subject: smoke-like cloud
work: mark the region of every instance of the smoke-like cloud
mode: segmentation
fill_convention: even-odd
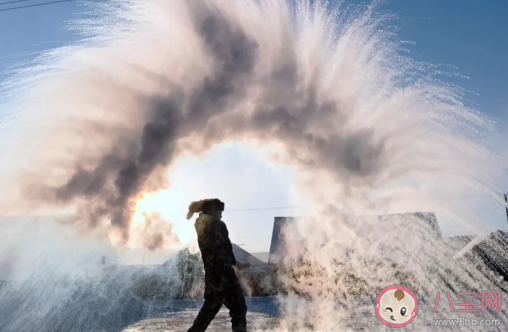
[[[158,213],[146,214],[145,212],[144,217],[144,223],[140,224],[141,230],[137,231],[137,235],[141,237],[143,246],[151,250],[154,250],[158,248],[164,248],[164,245],[168,244],[173,245],[179,242],[178,236],[172,232],[172,225],[166,222],[162,216]]]
[[[47,63],[65,68],[45,72],[41,83],[46,84],[39,98],[52,101],[49,106],[67,114],[61,123],[73,131],[58,131],[57,141],[43,148],[47,151],[66,151],[67,155],[54,158],[38,169],[32,166],[32,179],[22,181],[27,189],[24,198],[38,203],[80,207],[77,217],[92,227],[107,222],[120,234],[124,243],[128,242],[131,222],[137,200],[142,192],[159,190],[165,184],[164,173],[188,143],[198,151],[230,139],[250,139],[282,144],[285,161],[316,173],[323,170],[341,193],[378,188],[408,173],[441,172],[464,179],[473,175],[469,165],[478,161],[480,147],[454,136],[460,146],[444,145],[441,119],[452,116],[456,128],[463,130],[479,125],[482,120],[473,118],[472,113],[455,99],[457,93],[418,74],[422,66],[400,56],[396,42],[390,40],[383,25],[386,18],[373,16],[369,8],[361,15],[333,28],[330,20],[344,16],[327,14],[323,4],[316,3],[313,10],[305,3],[293,8],[278,0],[255,6],[233,1],[227,5],[214,1],[195,1],[166,4],[156,1],[141,6],[129,1],[123,3],[113,2],[100,7],[110,23],[101,19],[94,33],[77,48],[56,50]],[[158,40],[142,40],[151,34]],[[416,83],[406,84],[411,75]],[[49,152],[42,155],[54,157],[56,153]],[[414,96],[427,99],[421,103]]]
[[[490,194],[500,188],[504,161],[496,156],[488,136],[492,123],[463,103],[463,90],[437,79],[442,72],[433,65],[416,62],[406,56],[389,23],[391,16],[376,13],[379,2],[346,10],[334,2],[267,0],[252,2],[237,0],[150,1],[114,0],[107,3],[90,3],[97,13],[73,24],[84,39],[74,45],[49,52],[38,59],[39,66],[22,73],[12,85],[13,91],[24,96],[15,103],[30,116],[15,121],[21,126],[28,117],[38,126],[24,128],[25,135],[37,127],[29,146],[23,145],[23,152],[14,145],[6,159],[20,156],[29,160],[15,179],[17,192],[4,207],[25,209],[52,207],[74,210],[73,223],[86,229],[107,225],[126,243],[135,234],[141,236],[143,245],[154,250],[177,242],[171,227],[156,216],[147,219],[143,227],[132,222],[137,200],[147,193],[170,187],[166,173],[183,152],[201,153],[224,141],[245,140],[278,146],[276,161],[294,166],[298,175],[298,195],[315,203],[319,222],[300,221],[306,237],[303,245],[330,274],[336,273],[333,261],[344,254],[343,248],[355,247],[368,256],[381,247],[362,233],[365,225],[337,215],[337,210],[351,214],[386,213],[395,210],[436,210],[456,221],[455,227],[474,222],[484,223],[472,206],[432,200],[435,196],[479,193]],[[440,260],[438,274],[448,271],[443,253],[448,247],[411,236],[390,249],[409,267],[421,264],[414,282],[420,285],[432,279],[432,260]],[[319,275],[314,277],[324,285],[313,294],[315,300],[302,306],[292,303],[298,312],[319,302],[324,312],[331,312],[334,301],[321,295],[344,284]],[[334,322],[313,309],[311,322],[327,330]],[[359,277],[369,277],[369,268],[358,259],[355,264]],[[393,281],[394,277],[381,271],[377,283]],[[406,255],[408,248],[417,253],[434,244],[428,253]],[[301,318],[296,312],[287,311],[288,321]],[[467,278],[456,282],[470,285],[478,282]],[[484,280],[480,271],[477,280]]]
[[[213,11],[203,4],[195,8],[199,15],[194,19],[192,32],[198,35],[203,47],[213,62],[213,71],[203,78],[199,85],[193,86],[190,91],[182,92],[177,87],[165,86],[167,96],[135,96],[144,99],[141,123],[142,131],[127,135],[133,137],[129,140],[123,135],[112,143],[113,148],[97,158],[94,165],[90,168],[84,167],[78,155],[72,174],[64,184],[44,191],[47,195],[41,199],[65,204],[81,199],[85,200],[87,218],[92,225],[101,219],[107,218],[113,227],[121,230],[123,239],[127,241],[136,198],[144,189],[149,178],[158,170],[169,165],[175,156],[176,145],[179,138],[188,136],[206,123],[210,118],[226,111],[241,99],[246,82],[255,65],[257,47],[256,42],[218,12]],[[157,247],[163,243],[156,239],[157,243],[147,244],[151,248]]]
[[[467,200],[451,202],[432,198],[497,192],[505,179],[503,172],[505,164],[488,138],[492,123],[464,104],[462,89],[440,81],[440,68],[407,58],[389,23],[391,16],[377,13],[379,2],[346,10],[335,2],[267,0],[260,1],[224,0],[115,0],[104,3],[88,2],[94,13],[72,25],[83,38],[73,45],[43,53],[34,66],[20,72],[2,92],[11,97],[5,105],[19,116],[9,121],[18,131],[6,132],[1,146],[4,165],[15,175],[2,198],[2,211],[52,208],[73,212],[67,223],[85,232],[104,227],[115,232],[124,245],[134,237],[148,249],[167,248],[179,241],[172,228],[159,214],[145,215],[144,224],[133,221],[138,198],[171,186],[166,173],[183,152],[201,153],[221,142],[246,140],[279,147],[274,160],[296,167],[298,198],[314,203],[317,218],[296,223],[304,241],[288,244],[294,253],[307,253],[311,266],[304,279],[285,280],[285,285],[308,297],[287,296],[283,303],[285,316],[281,328],[331,330],[355,309],[353,294],[403,280],[425,294],[445,286],[454,290],[505,286],[477,260],[449,262],[453,249],[416,228],[415,221],[397,218],[381,232],[371,224],[353,219],[352,214],[386,213],[400,210],[438,211],[438,221],[444,216],[454,221],[452,227],[487,223]],[[14,255],[2,255],[0,265],[15,272]],[[46,308],[57,308],[62,301],[56,296]],[[26,323],[19,320],[10,322],[13,331]],[[345,259],[345,253],[353,247],[357,256]],[[5,293],[3,303],[8,303],[13,294]]]

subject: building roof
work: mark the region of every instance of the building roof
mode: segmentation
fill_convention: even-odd
[[[268,263],[269,253],[270,252],[253,252],[252,255],[260,260],[265,263]]]
[[[248,252],[243,249],[239,246],[233,243],[232,245],[233,247],[233,253],[237,262],[242,262],[240,263],[248,264],[253,266],[257,266],[266,265],[266,263],[265,263]]]
[[[268,264],[262,261],[243,249],[239,246],[233,243],[232,245],[233,249],[233,253],[235,257],[235,259],[238,263],[247,264],[250,266],[241,270],[251,272],[262,272],[268,270]],[[162,266],[168,267],[179,258],[178,254],[165,262]],[[187,249],[180,251],[181,255],[183,253],[185,257],[190,254]],[[201,256],[198,254],[199,260],[201,260]]]

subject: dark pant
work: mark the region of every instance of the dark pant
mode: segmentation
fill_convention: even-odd
[[[247,308],[243,292],[234,270],[230,265],[221,269],[205,271],[205,292],[204,297],[205,301],[192,326],[187,332],[204,332],[219,311],[223,304],[229,309],[229,314],[231,318],[233,332],[246,332],[246,318]]]

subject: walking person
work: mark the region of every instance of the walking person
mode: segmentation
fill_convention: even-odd
[[[204,303],[193,324],[187,332],[204,332],[220,310],[223,304],[228,308],[231,319],[233,332],[246,332],[246,318],[247,308],[242,288],[233,268],[236,263],[226,225],[221,219],[225,204],[218,199],[208,199],[190,203],[187,219],[191,218],[195,212],[200,214],[195,223],[195,227],[198,237],[198,242],[205,270],[205,284]]]

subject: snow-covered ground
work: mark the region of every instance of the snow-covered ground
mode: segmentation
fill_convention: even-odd
[[[181,299],[176,300],[147,303],[148,308],[148,317],[126,328],[121,332],[135,332],[140,331],[161,332],[186,331],[191,325],[203,303],[202,299]],[[247,305],[249,309],[248,317],[248,327],[250,331],[262,330],[273,331],[278,324],[279,320],[278,316],[279,312],[276,298],[272,297],[246,297]],[[226,331],[231,329],[230,317],[227,309],[223,307],[212,323],[207,331],[213,332]]]
[[[176,300],[164,301],[155,301],[145,302],[148,314],[152,316],[167,312],[173,313],[188,310],[199,310],[203,303],[204,299],[174,299]],[[245,297],[247,306],[250,313],[251,312],[273,316],[279,316],[279,305],[276,297]],[[224,305],[222,309],[225,309]]]
[[[150,318],[139,322],[121,331],[123,332],[175,332],[186,331],[191,325],[198,312],[199,311],[190,309],[177,312],[169,312],[159,317]],[[258,313],[249,313],[247,317],[248,319],[248,327],[249,331],[263,330],[270,331],[274,331],[278,324],[278,318],[276,317]],[[207,330],[209,332],[222,332],[231,330],[231,323],[227,310],[222,309]]]
[[[430,299],[426,300],[420,299],[418,314],[412,323],[404,327],[405,331],[419,332],[444,331],[471,331],[494,332],[506,330],[504,319],[495,313],[479,312],[472,313],[460,312],[451,312],[443,316],[445,309],[441,308],[439,313],[433,312],[434,302]],[[149,303],[148,317],[126,328],[120,332],[162,332],[185,331],[190,327],[202,304],[202,300],[174,300],[169,302]],[[291,329],[288,331],[297,332],[355,332],[359,331],[366,332],[384,332],[393,331],[393,328],[383,325],[375,315],[373,306],[367,298],[358,308],[347,315],[338,312],[337,329],[317,330],[310,329],[303,331]],[[246,297],[249,310],[248,317],[248,330],[253,332],[264,331],[278,331],[285,332],[289,330],[278,326],[283,319],[279,314],[277,299],[274,297],[252,298]],[[458,319],[465,317],[471,321],[476,320],[478,325],[481,320],[489,320],[492,324],[494,320],[500,319],[497,326],[460,326],[458,322],[456,326],[435,326],[435,319]],[[211,332],[230,331],[231,325],[227,309],[223,307],[212,323],[207,331]]]

